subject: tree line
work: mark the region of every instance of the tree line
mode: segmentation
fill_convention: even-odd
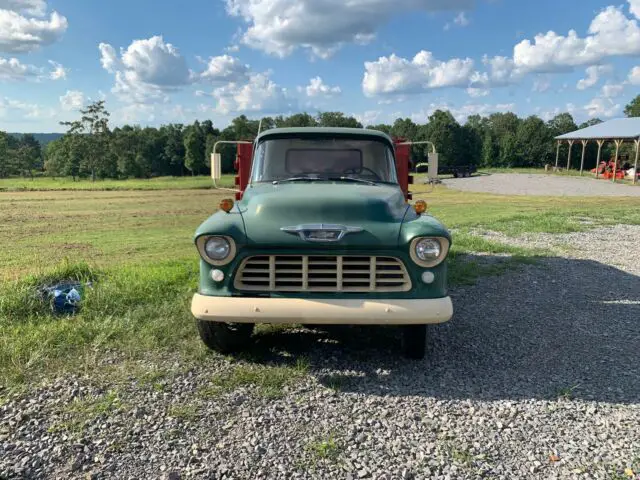
[[[301,127],[312,126],[365,128],[356,118],[339,112],[299,113],[292,115],[250,119],[243,115],[234,118],[222,131],[207,120],[188,125],[173,123],[156,128],[125,125],[111,129],[109,125],[109,114],[103,101],[98,101],[81,110],[79,120],[61,123],[68,128],[63,136],[42,148],[33,135],[24,134],[19,139],[0,131],[0,177],[19,176],[32,176],[36,173],[51,176],[67,176],[75,178],[149,178],[157,176],[178,176],[207,174],[214,144],[220,140],[253,140],[259,131],[279,127]],[[472,115],[461,125],[449,111],[436,110],[421,124],[407,118],[399,118],[392,124],[365,125],[366,127],[381,130],[395,137],[418,141],[430,141],[436,145],[442,165],[475,165],[479,167],[542,167],[546,164],[554,164],[556,155],[555,136],[598,123],[598,118],[577,126],[570,113],[561,113],[546,122],[534,115],[522,119],[513,113],[494,113],[488,116]],[[232,173],[235,154],[234,145],[221,145],[223,173]],[[592,143],[586,149],[585,168],[594,168],[598,146]],[[414,163],[426,160],[427,145],[417,145],[412,150]],[[626,116],[640,116],[640,95],[625,108]],[[561,166],[566,166],[567,144],[561,148]],[[573,154],[572,168],[579,168],[581,156]],[[611,158],[611,145],[603,150],[603,159]],[[630,152],[623,148],[623,155]]]

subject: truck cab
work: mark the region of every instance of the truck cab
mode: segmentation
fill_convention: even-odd
[[[396,141],[383,132],[367,129],[306,127],[269,129],[252,141],[238,144],[236,196],[220,201],[220,209],[198,227],[194,239],[200,258],[199,291],[193,295],[191,306],[203,342],[210,348],[225,353],[240,351],[250,344],[253,328],[257,323],[384,325],[394,325],[403,329],[403,348],[407,357],[419,359],[425,356],[427,325],[449,321],[453,313],[452,302],[447,293],[447,258],[451,243],[450,232],[428,212],[423,200],[410,204],[409,143]]]

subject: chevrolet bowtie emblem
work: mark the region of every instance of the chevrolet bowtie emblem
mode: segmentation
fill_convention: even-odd
[[[282,227],[281,230],[287,233],[296,234],[304,241],[315,242],[336,242],[342,239],[347,233],[356,233],[364,231],[361,227],[357,227],[331,224],[310,224],[308,225],[302,225],[287,227]]]

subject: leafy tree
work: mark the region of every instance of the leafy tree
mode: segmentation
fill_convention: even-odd
[[[8,135],[4,132],[0,131],[0,178],[6,178],[12,173],[12,169],[10,157],[13,154],[9,148],[9,144]]]
[[[561,113],[549,121],[549,127],[551,128],[553,137],[567,133],[577,130],[577,127],[573,118],[570,113]]]
[[[204,170],[205,164],[205,141],[202,130],[197,120],[194,125],[188,128],[184,139],[185,151],[185,167],[194,175]]]
[[[319,126],[328,127],[336,127],[359,128],[363,127],[361,123],[357,121],[354,117],[347,117],[341,112],[320,112],[317,117],[317,122]]]
[[[516,161],[516,152],[517,144],[516,135],[511,132],[507,132],[502,137],[500,141],[500,157],[499,166],[504,167],[511,167],[515,165]]]
[[[426,133],[430,141],[434,143],[439,154],[439,162],[443,165],[456,165],[464,162],[464,154],[460,144],[461,136],[461,128],[459,124],[449,111],[436,110],[429,118],[428,128]]]
[[[487,129],[485,132],[482,145],[482,149],[481,164],[486,167],[493,166],[497,165],[499,160],[499,148],[496,140],[491,130]]]
[[[515,135],[516,149],[512,165],[518,167],[542,167],[551,160],[553,141],[551,132],[543,120],[536,116],[530,116],[520,123]]]
[[[625,107],[624,112],[627,117],[640,117],[640,95],[638,95]]]
[[[305,112],[306,113],[301,113],[295,114],[285,118],[281,116],[274,118],[275,126],[279,128],[288,127],[313,127],[318,126],[317,120],[311,115]]]
[[[93,103],[79,112],[83,115],[80,120],[68,122],[60,122],[60,124],[69,127],[67,134],[76,136],[74,148],[76,148],[83,164],[84,168],[90,172],[92,181],[95,181],[96,175],[96,170],[99,169],[106,156],[108,144],[109,129],[108,124],[109,113],[105,108],[105,101],[101,100]]]

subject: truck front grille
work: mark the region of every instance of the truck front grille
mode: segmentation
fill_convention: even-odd
[[[404,292],[411,289],[411,281],[403,262],[397,258],[378,256],[350,256],[263,255],[249,257],[243,260],[235,276],[234,285],[237,290],[246,291],[301,292]]]

